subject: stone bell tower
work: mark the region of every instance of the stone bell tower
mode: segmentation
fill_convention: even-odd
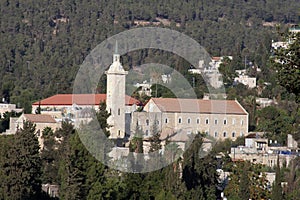
[[[107,76],[107,92],[106,97],[107,111],[111,114],[107,121],[108,124],[111,125],[110,132],[110,139],[125,138],[125,86],[126,76],[128,72],[124,70],[120,62],[120,56],[118,53],[118,47],[116,41],[116,47],[115,52],[113,55],[113,62],[110,66],[108,70],[105,72]]]

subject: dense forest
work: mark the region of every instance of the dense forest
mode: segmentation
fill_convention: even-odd
[[[0,44],[1,96],[7,102],[15,103],[29,113],[31,102],[58,93],[65,93],[72,92],[72,84],[80,65],[93,48],[108,37],[125,30],[141,26],[141,22],[150,22],[146,26],[154,26],[167,27],[184,33],[196,40],[213,56],[226,55],[233,55],[236,59],[237,68],[241,67],[242,60],[246,55],[248,60],[254,62],[259,66],[265,67],[272,38],[276,40],[280,36],[276,33],[286,24],[299,24],[299,2],[295,0],[266,0],[250,1],[230,0],[198,1],[194,0],[184,1],[138,1],[134,0],[118,1],[105,1],[95,0],[83,1],[77,0],[69,1],[64,0],[48,1],[0,0],[0,12]],[[139,63],[150,62],[156,54],[149,55],[141,51],[133,54],[127,54],[123,59],[125,67],[130,68]],[[181,72],[188,67],[179,62],[172,62]],[[167,57],[162,55],[154,60],[163,62]],[[175,61],[182,59],[175,57]],[[163,21],[159,26],[158,21]]]
[[[299,83],[299,69],[292,67],[299,66],[299,35],[289,49],[277,52],[271,51],[271,42],[286,39],[288,28],[300,22],[299,13],[299,0],[187,0],[183,1],[109,0],[55,0],[51,1],[15,0],[0,0],[0,98],[9,103],[14,103],[23,108],[25,113],[31,112],[31,103],[57,93],[71,93],[74,80],[78,70],[85,58],[97,44],[122,31],[144,26],[166,27],[186,34],[201,44],[211,56],[233,56],[233,61],[227,60],[220,66],[228,99],[237,99],[249,113],[249,131],[264,131],[269,139],[277,140],[279,144],[286,145],[286,136],[290,133],[300,142],[300,134]],[[82,144],[77,132],[71,124],[63,123],[61,130],[44,129],[45,148],[40,152],[34,132],[34,125],[27,123],[14,136],[0,136],[0,199],[45,199],[50,198],[41,191],[41,183],[59,184],[60,199],[215,199],[220,197],[222,190],[229,199],[299,199],[300,183],[300,163],[298,158],[287,167],[270,169],[264,166],[232,162],[228,155],[231,146],[243,144],[244,138],[240,138],[235,142],[227,140],[218,143],[206,158],[198,158],[203,141],[199,133],[191,146],[178,161],[163,169],[145,174],[129,174],[110,169],[93,158]],[[190,65],[186,60],[167,52],[147,49],[128,53],[122,56],[122,62],[127,70],[145,63],[158,63],[170,66],[181,72],[194,88],[197,95],[200,99],[208,90],[202,78],[188,73]],[[234,70],[247,68],[248,74],[257,78],[257,87],[252,90],[241,84],[233,85]],[[266,178],[260,174],[267,171],[277,172],[274,190],[266,190]],[[226,183],[218,181],[217,167],[231,172],[231,181]],[[256,97],[272,98],[277,104],[261,109],[256,102]],[[152,86],[156,96],[170,96],[175,95],[159,84]],[[0,120],[0,133],[8,127],[9,117],[20,115],[15,113],[5,113]],[[142,148],[140,139],[136,137],[130,145],[131,152],[137,152]],[[107,113],[103,108],[96,112],[100,123],[106,124]],[[297,62],[286,68],[281,67],[285,61],[282,57]],[[151,147],[154,151],[162,146],[160,142],[154,138]],[[99,83],[99,92],[105,92],[105,76]],[[135,97],[145,102],[149,97],[133,93]],[[281,188],[281,182],[288,182],[289,188]],[[223,156],[221,160],[215,158],[221,151]],[[261,68],[260,74],[254,69]],[[287,73],[292,69],[296,73]],[[276,63],[276,59],[283,59]]]

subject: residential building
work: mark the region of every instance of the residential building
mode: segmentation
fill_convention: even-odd
[[[276,145],[272,146],[268,144],[272,142],[267,139],[256,133],[251,133],[245,137],[245,146],[232,147],[230,155],[233,161],[240,160],[247,160],[255,164],[262,164],[271,167],[277,166],[277,158],[281,166],[285,163],[285,164],[289,165],[291,161],[296,158],[299,154],[298,153],[299,147],[298,149],[297,143],[292,137],[291,135],[288,135],[288,146],[280,146]]]
[[[2,115],[6,112],[11,112],[13,111],[17,113],[24,111],[21,109],[16,108],[16,105],[15,104],[1,103],[0,104],[0,118],[4,116]]]
[[[51,128],[54,132],[57,129],[61,127],[61,123],[56,121],[52,116],[44,114],[23,114],[18,118],[10,118],[10,129],[8,130],[4,133],[5,135],[14,134],[20,129],[22,129],[25,121],[27,121],[32,122],[35,126],[35,133],[38,139],[40,147],[40,149],[43,149],[44,145],[43,132],[43,130],[47,127]]]
[[[255,88],[256,86],[256,78],[254,77],[250,77],[247,75],[240,75],[234,79],[234,82],[237,83],[242,83],[244,85],[248,86],[250,88]]]

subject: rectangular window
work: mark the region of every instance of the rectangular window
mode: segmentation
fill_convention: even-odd
[[[215,119],[215,124],[218,124],[218,120]]]

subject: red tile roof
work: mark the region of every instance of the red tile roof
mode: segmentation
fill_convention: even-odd
[[[106,94],[58,94],[47,98],[33,103],[33,105],[50,106],[54,105],[55,106],[62,105],[60,106],[67,105],[69,106],[74,104],[81,105],[99,105],[100,102],[105,101],[106,101]],[[126,95],[125,100],[126,105],[131,105],[141,103],[139,101],[131,97]]]
[[[216,61],[220,61],[221,59],[221,57],[212,57],[212,60]]]
[[[36,123],[56,123],[55,119],[50,116],[51,115],[41,114],[24,114],[25,119],[31,122]]]
[[[152,98],[152,99],[157,106],[158,106],[161,111],[166,112],[181,112],[192,113],[199,112],[197,113],[219,114],[228,114],[247,115],[246,111],[237,101],[233,100],[211,100],[193,99],[161,98]]]

